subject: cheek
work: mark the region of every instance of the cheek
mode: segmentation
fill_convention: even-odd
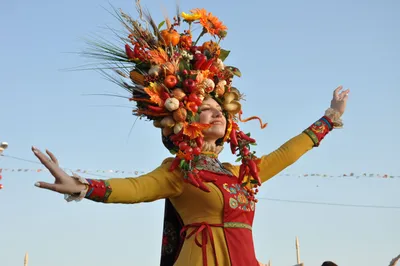
[[[207,112],[201,112],[199,116],[199,123],[203,123],[205,124],[209,123],[210,120],[208,114],[207,116]]]

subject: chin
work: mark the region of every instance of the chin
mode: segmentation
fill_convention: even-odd
[[[216,139],[216,140],[224,137],[225,135],[225,126],[213,125],[215,126],[213,126],[205,131],[203,131],[205,139]]]
[[[205,132],[204,137],[208,139],[219,139],[224,137],[225,135],[225,131],[215,130],[213,131]]]

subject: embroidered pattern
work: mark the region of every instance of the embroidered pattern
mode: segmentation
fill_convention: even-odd
[[[106,202],[112,191],[112,189],[108,181],[104,180],[86,179],[88,182],[89,187],[87,192],[85,198],[95,201],[100,202]]]
[[[222,174],[227,174],[225,175],[233,176],[233,174],[225,168],[223,166],[218,160],[219,159],[209,157],[209,156],[204,155],[200,155],[199,158],[199,159],[196,164],[196,169],[201,170],[205,170],[211,172]]]
[[[234,184],[228,185],[227,183],[223,184],[223,188],[228,192],[229,192],[231,196],[229,200],[229,205],[232,209],[236,209],[237,208],[241,210],[249,212],[255,210],[255,202],[247,198],[251,195],[249,195],[248,191],[243,188],[242,188],[240,184]]]
[[[177,234],[173,224],[167,221],[165,221],[164,226],[162,244],[162,254],[164,255],[168,255],[172,253],[175,249],[178,244],[179,237]]]
[[[308,135],[312,140],[314,143],[314,147],[318,147],[323,138],[331,131],[333,127],[333,123],[332,122],[328,117],[325,116],[320,119],[314,123],[308,128],[303,132]]]
[[[252,231],[252,226],[244,223],[238,222],[228,222],[224,223],[224,228],[242,228],[247,229],[251,231]]]

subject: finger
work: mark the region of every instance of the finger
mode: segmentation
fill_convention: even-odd
[[[53,191],[57,192],[57,184],[52,184],[44,182],[36,182],[35,185],[37,187]]]
[[[51,159],[49,158],[38,149],[36,147],[32,146],[32,150],[41,163],[47,168],[51,167],[52,163]]]
[[[339,96],[339,99],[342,100],[343,100],[346,95],[348,95],[350,90],[348,89],[346,90],[341,92]]]
[[[59,163],[57,159],[53,153],[46,149],[46,153],[49,155],[51,160],[57,165],[59,165]]]
[[[345,94],[342,100],[343,101],[346,103],[348,99],[348,94]]]
[[[53,163],[51,159],[49,158],[39,150],[35,147],[32,147],[32,149],[41,162],[49,171],[54,178],[59,181],[63,176],[67,175],[66,174],[57,164]]]
[[[335,98],[337,98],[339,94],[339,91],[344,87],[341,85],[339,86],[335,89],[333,94]]]

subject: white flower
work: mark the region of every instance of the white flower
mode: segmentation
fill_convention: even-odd
[[[219,70],[224,70],[224,66],[225,67],[223,62],[219,57],[216,62],[215,63],[215,64]]]
[[[193,59],[193,55],[185,50],[184,49],[181,53],[182,58],[187,60],[189,61]]]

